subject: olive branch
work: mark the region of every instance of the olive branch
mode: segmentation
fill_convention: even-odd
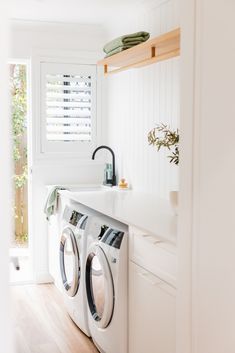
[[[177,165],[179,164],[179,133],[178,129],[176,130],[172,130],[166,125],[162,123],[161,123],[151,130],[148,134],[148,139],[149,145],[152,145],[156,147],[158,152],[162,147],[164,147],[171,151],[171,155],[168,156],[169,160],[170,158],[170,163],[173,163]]]

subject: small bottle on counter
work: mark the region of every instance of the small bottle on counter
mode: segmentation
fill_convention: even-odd
[[[121,178],[120,183],[119,181],[118,187],[122,189],[127,189],[128,188],[128,184],[125,178]]]
[[[112,182],[112,164],[108,163],[105,164],[104,175],[104,179],[103,183],[104,185],[111,184]]]

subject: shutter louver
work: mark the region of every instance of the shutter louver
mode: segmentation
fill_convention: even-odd
[[[91,114],[92,104],[92,79],[90,75],[58,74],[59,73],[51,74],[46,74],[46,135],[47,141],[73,142],[78,141],[82,142],[85,141],[91,142],[92,124]]]

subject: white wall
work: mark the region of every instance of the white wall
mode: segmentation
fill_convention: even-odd
[[[234,93],[235,71],[234,67],[235,57],[235,43],[234,39],[235,27],[234,17],[235,9],[234,1],[214,0],[197,0],[196,27],[197,38],[196,49],[197,58],[196,75],[196,93],[195,116],[196,125],[195,138],[195,159],[194,163],[195,173],[195,203],[193,275],[193,281],[195,290],[193,299],[194,317],[194,334],[195,352],[200,353],[235,353],[235,337],[234,333],[235,321],[235,221],[234,213],[235,187],[235,171],[233,154],[235,150],[235,106]]]
[[[29,218],[32,220],[32,226],[31,233],[33,242],[34,254],[34,260],[36,275],[36,280],[43,281],[47,278],[48,270],[48,262],[47,255],[48,251],[47,244],[47,224],[43,211],[46,195],[46,185],[50,184],[59,185],[63,184],[96,183],[101,183],[103,176],[103,164],[90,161],[85,162],[74,159],[68,159],[40,161],[35,159],[31,160],[32,174],[32,196],[30,200],[32,213]],[[19,21],[12,21],[11,30],[11,48],[10,57],[13,59],[30,59],[33,52],[50,50],[50,52],[60,53],[68,51],[69,53],[88,52],[88,51],[98,53],[105,40],[105,32],[101,26],[91,25],[59,24],[37,22]]]
[[[234,68],[235,56],[235,44],[234,40],[235,26],[234,18],[235,8],[235,1],[191,0],[184,0],[185,6],[182,10],[182,18],[184,34],[184,48],[182,61],[187,66],[182,66],[183,78],[183,102],[182,116],[184,123],[184,134],[188,133],[192,140],[185,136],[184,143],[186,160],[190,163],[190,155],[192,166],[192,177],[190,184],[185,177],[190,175],[185,164],[182,171],[187,186],[182,188],[184,200],[180,217],[182,226],[185,219],[192,218],[191,227],[180,227],[180,259],[184,259],[185,270],[183,275],[185,283],[181,285],[181,294],[185,301],[181,301],[183,312],[187,307],[188,315],[188,328],[184,331],[185,325],[182,325],[179,349],[178,353],[235,353],[235,337],[234,333],[235,321],[235,238],[234,233],[235,225],[234,208],[235,190],[234,186],[235,174],[233,159],[233,153],[235,149],[235,113],[234,92],[235,72]],[[186,192],[193,194],[193,199],[188,201],[188,211],[184,207],[188,198]],[[192,342],[188,338],[192,331]],[[192,137],[191,127],[195,129]],[[191,122],[186,124],[186,118]],[[191,271],[191,278],[187,275]]]
[[[0,6],[0,92],[1,90],[0,101],[1,127],[0,132],[0,163],[2,167],[0,174],[1,195],[0,202],[1,226],[0,266],[0,281],[1,285],[0,302],[0,331],[1,351],[12,353],[13,351],[12,334],[10,322],[10,305],[9,280],[9,242],[13,231],[12,222],[13,218],[12,201],[13,197],[12,188],[12,175],[13,171],[12,166],[12,149],[10,135],[11,137],[11,130],[8,107],[8,91],[6,88],[6,83],[9,79],[6,68],[9,38],[8,33],[8,24],[6,12],[6,4],[1,3]]]
[[[169,163],[167,157],[169,153],[165,151],[157,152],[155,148],[148,145],[147,134],[156,124],[162,122],[168,124],[173,128],[179,127],[179,58],[175,58],[166,62],[158,63],[143,68],[130,70],[110,76],[107,80],[108,91],[107,102],[107,144],[113,148],[117,157],[117,168],[119,177],[126,177],[134,189],[153,193],[162,197],[167,198],[170,190],[178,189],[178,167]],[[113,21],[109,28],[109,39],[123,34],[144,30],[149,31],[153,37],[179,27],[179,5],[177,0],[147,2],[140,12],[135,13],[132,21],[125,22],[125,18],[122,19],[121,24]]]
[[[194,115],[195,99],[194,94],[195,88],[194,84],[195,72],[195,7],[194,0],[180,0],[180,7],[181,38],[180,81],[180,90],[181,96],[180,103],[181,107],[180,120],[181,133],[180,146],[181,156],[179,176],[180,191],[179,196],[178,235],[177,234],[178,254],[178,262],[177,266],[178,270],[177,281],[178,281],[177,296],[177,320],[176,333],[177,341],[176,343],[177,353],[192,353],[192,246],[193,242],[192,237],[193,207],[193,176],[194,170],[193,166],[194,162],[193,156],[194,138]]]
[[[73,24],[30,21],[11,20],[11,46],[10,57],[15,58],[30,58],[33,49],[40,49],[44,50],[48,49],[52,50],[79,51],[86,51],[99,52],[104,42],[105,31],[101,26],[95,25]]]

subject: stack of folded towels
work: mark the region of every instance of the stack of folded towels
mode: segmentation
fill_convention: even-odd
[[[137,32],[132,34],[124,35],[113,40],[106,44],[103,49],[106,55],[106,57],[108,57],[115,54],[139,44],[143,43],[149,39],[150,35],[148,32],[142,31],[141,32]]]

